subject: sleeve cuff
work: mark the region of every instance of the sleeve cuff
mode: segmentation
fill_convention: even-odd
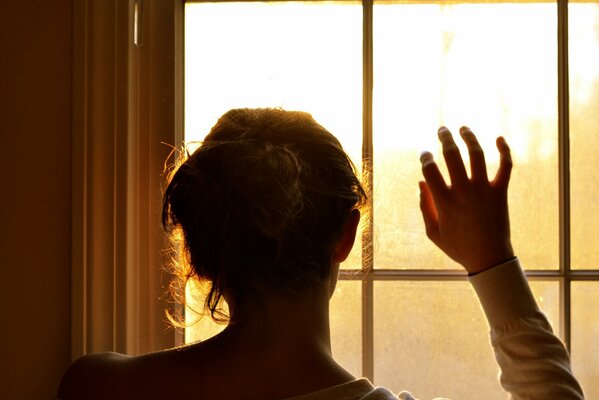
[[[530,316],[539,310],[518,259],[515,258],[490,269],[469,277],[469,279],[475,290],[480,301],[488,321],[491,328],[499,327],[515,319]]]

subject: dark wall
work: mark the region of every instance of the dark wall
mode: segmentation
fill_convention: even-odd
[[[69,336],[70,310],[70,239],[72,79],[72,0],[0,1],[0,210],[1,214],[0,245],[0,390],[2,399],[53,399],[62,374],[69,364],[70,352]]]

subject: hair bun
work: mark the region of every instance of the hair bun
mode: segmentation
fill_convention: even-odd
[[[202,145],[184,161],[172,176],[164,195],[162,218],[165,228],[180,227],[190,270],[180,275],[184,281],[193,276],[211,283],[205,304],[213,316],[219,315],[218,304],[225,291],[236,302],[256,291],[273,290],[288,294],[323,286],[331,270],[331,259],[336,241],[352,209],[365,204],[366,195],[356,175],[351,161],[336,138],[306,113],[286,111],[279,109],[235,109],[224,114],[206,137]]]
[[[229,149],[230,154],[223,158],[227,160],[230,176],[229,182],[235,214],[260,233],[271,238],[278,237],[283,230],[295,220],[302,206],[302,192],[300,182],[301,167],[298,158],[288,147],[266,143],[249,143],[237,142],[222,146],[235,148]]]

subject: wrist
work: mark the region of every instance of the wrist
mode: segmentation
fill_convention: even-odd
[[[475,272],[468,272],[468,277],[472,277],[477,275],[483,272],[490,271],[488,270],[494,269],[503,265],[511,263],[518,259],[517,255],[512,257],[507,259],[488,268],[480,270],[481,271]]]
[[[511,244],[506,244],[503,249],[499,250],[491,251],[486,252],[477,257],[468,265],[464,265],[469,275],[474,275],[510,261],[514,259],[515,255],[513,250]]]

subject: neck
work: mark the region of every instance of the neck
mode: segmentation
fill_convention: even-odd
[[[321,289],[313,290],[308,293],[282,296],[270,294],[246,296],[243,302],[229,304],[231,321],[225,330],[215,337],[208,340],[228,374],[234,379],[245,379],[249,382],[260,382],[268,396],[264,395],[259,398],[285,398],[319,390],[346,382],[355,378],[335,362],[331,354],[329,323],[329,284]]]
[[[292,353],[309,354],[322,353],[331,356],[329,317],[329,296],[328,287],[323,287],[292,295],[273,294],[269,293],[248,296],[241,301],[229,305],[231,322],[222,334],[237,337],[261,352],[272,351],[280,355]]]

